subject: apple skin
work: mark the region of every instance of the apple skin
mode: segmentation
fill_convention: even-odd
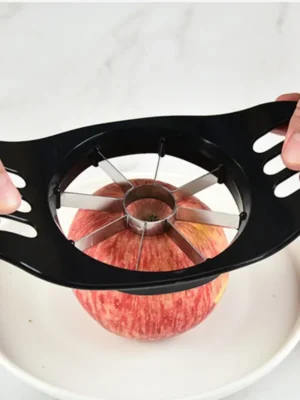
[[[114,334],[128,338],[140,340],[159,340],[169,338],[183,333],[198,325],[208,317],[221,299],[228,284],[229,273],[221,275],[211,282],[203,286],[174,293],[144,296],[124,293],[112,290],[111,291],[73,290],[78,301],[87,313],[103,327]],[[166,234],[152,237],[145,237],[139,267],[139,271],[167,271],[187,268],[193,265],[190,259],[171,241]],[[108,264],[127,269],[135,269],[140,241],[140,236],[127,229],[85,251],[87,255]],[[214,257],[226,249],[228,244],[224,231],[218,227],[187,222],[176,222],[175,226],[200,252],[208,258]],[[122,215],[99,211],[79,210],[76,214],[69,231],[69,239],[75,241],[97,229]],[[169,207],[160,201],[153,199],[143,199],[131,204],[129,208],[130,213],[141,219],[154,215],[161,219],[171,213]],[[98,190],[95,194],[105,196],[120,197],[124,196],[119,186],[113,183]],[[193,196],[179,202],[177,205],[209,210],[207,206]],[[135,179],[131,181],[135,186],[152,183],[152,179]],[[176,189],[172,185],[156,181],[169,189]]]

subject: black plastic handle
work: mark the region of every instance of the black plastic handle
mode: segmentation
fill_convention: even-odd
[[[274,194],[275,177],[267,177],[262,169],[265,159],[280,153],[280,147],[260,155],[253,151],[253,144],[257,139],[278,126],[288,123],[296,107],[296,102],[274,102],[223,115],[209,116],[172,116],[147,118],[103,124],[77,129],[47,138],[33,141],[13,143],[0,142],[0,157],[6,166],[20,174],[26,180],[26,187],[20,191],[33,208],[28,215],[28,222],[38,230],[37,238],[25,239],[17,235],[0,232],[0,257],[43,279],[66,286],[88,289],[116,289],[130,292],[150,294],[176,291],[204,284],[221,273],[248,265],[272,254],[288,244],[299,235],[300,215],[297,208],[300,200],[298,192],[286,199],[277,199]],[[64,190],[72,180],[86,167],[98,163],[95,149],[100,148],[107,158],[137,153],[156,153],[161,136],[165,139],[167,154],[179,157],[210,170],[221,164],[224,168],[224,182],[232,193],[244,217],[237,238],[231,247],[214,259],[200,265],[180,271],[168,272],[138,272],[113,267],[90,258],[75,248],[61,233],[55,221],[57,201],[59,190]],[[283,173],[280,179],[289,174]],[[15,213],[15,218],[21,217]]]

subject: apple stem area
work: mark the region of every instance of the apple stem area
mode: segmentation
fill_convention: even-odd
[[[148,197],[149,198],[140,199],[133,202],[126,208],[126,213],[137,219],[141,221],[150,222],[157,222],[163,220],[172,215],[174,211],[169,205],[164,202],[160,200]]]
[[[159,220],[160,219],[156,216],[158,215],[150,214],[146,219],[147,222],[154,222]]]

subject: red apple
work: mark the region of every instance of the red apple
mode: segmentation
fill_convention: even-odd
[[[180,334],[198,325],[211,313],[222,296],[228,284],[228,274],[223,274],[211,282],[203,286],[175,293],[143,296],[123,293],[116,291],[102,291],[74,290],[76,297],[85,310],[106,329],[120,336],[143,340],[155,340],[167,338]],[[192,266],[192,262],[169,238],[166,234],[155,236],[145,236],[139,267],[140,271],[152,271],[175,270]],[[140,241],[140,236],[127,229],[87,250],[86,254],[105,263],[127,269],[135,269]],[[187,222],[176,222],[175,226],[198,250],[208,258],[212,258],[224,250],[228,245],[223,229],[217,227]],[[69,233],[69,239],[77,240],[122,215],[101,211],[79,210],[72,223]],[[152,220],[164,218],[171,211],[168,206],[158,200],[152,199],[142,199],[130,204],[130,213],[143,220]],[[123,197],[124,195],[118,185],[110,184],[98,190],[95,194],[106,196]],[[178,205],[205,209],[209,208],[193,196],[179,202]],[[131,181],[135,186],[154,182],[149,179],[136,179]],[[157,182],[170,189],[176,188],[162,182]]]

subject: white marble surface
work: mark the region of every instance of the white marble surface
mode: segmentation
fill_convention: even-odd
[[[232,111],[271,100],[283,92],[299,91],[300,71],[300,26],[299,22],[300,4],[189,4],[164,5],[90,4],[0,4],[0,140],[15,140],[49,135],[80,126],[111,120],[161,114],[202,114]],[[293,400],[299,399],[300,347],[298,347],[280,367],[252,387],[232,396],[229,400],[278,400],[284,397]],[[0,367],[0,397],[14,400],[45,400],[49,398],[26,386]]]

